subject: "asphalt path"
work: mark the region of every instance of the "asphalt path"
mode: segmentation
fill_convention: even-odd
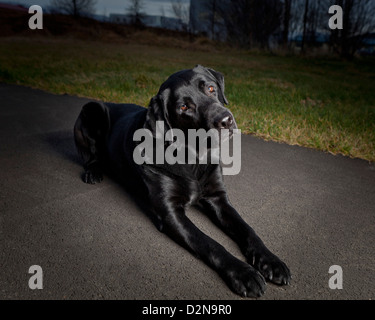
[[[82,106],[88,99],[62,95],[56,95],[20,86],[0,84],[0,299],[243,299],[230,291],[216,273],[156,229],[119,184],[106,176],[102,184],[88,185],[81,181],[82,168],[75,150],[72,128]],[[293,275],[292,285],[284,287],[268,284],[263,299],[375,299],[375,255],[375,166],[366,161],[333,155],[306,148],[264,141],[254,137],[242,135],[242,165],[240,175],[225,177],[229,197],[242,216],[256,231],[268,247],[287,263]],[[205,217],[195,209],[190,209],[188,215],[203,231],[222,244],[237,257],[244,259],[236,245]],[[43,270],[43,289],[29,289],[29,267],[38,264]],[[342,289],[330,289],[329,279],[340,274],[328,272],[333,264],[342,268]]]

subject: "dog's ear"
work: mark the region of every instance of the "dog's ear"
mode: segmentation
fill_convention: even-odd
[[[219,101],[223,104],[228,104],[228,100],[225,96],[224,91],[225,86],[224,85],[224,78],[223,74],[214,70],[210,68],[207,68],[201,65],[196,65],[194,69],[193,70],[197,72],[209,74],[211,76],[215,79],[219,89],[218,91],[218,95]]]
[[[222,102],[224,104],[228,104],[228,101],[226,97],[225,98],[224,90],[225,86],[224,85],[224,78],[223,74],[212,69],[208,68],[207,67],[208,72],[212,74],[215,78],[219,88],[218,97],[221,103]]]
[[[169,119],[167,104],[169,94],[168,89],[160,92],[156,96],[151,99],[148,109],[145,122],[144,127],[152,132],[153,136],[156,137],[156,133],[157,129],[156,124],[157,121],[163,121],[164,125],[164,129],[163,136],[168,130],[172,129]]]

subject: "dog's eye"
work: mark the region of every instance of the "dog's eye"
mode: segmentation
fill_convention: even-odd
[[[183,111],[187,111],[188,110],[188,106],[186,104],[182,104],[180,107],[181,110]]]
[[[208,89],[209,93],[213,93],[215,90],[216,89],[212,86],[209,86]]]

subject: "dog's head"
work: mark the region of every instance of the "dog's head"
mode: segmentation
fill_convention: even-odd
[[[229,132],[238,127],[232,114],[224,105],[228,103],[224,93],[224,78],[222,74],[212,69],[198,65],[194,68],[189,70],[182,70],[170,76],[161,86],[157,95],[151,99],[146,120],[146,126],[155,132],[155,121],[164,121],[166,130],[176,128],[180,129],[185,132],[189,129],[203,129],[207,130],[214,129],[229,129]]]

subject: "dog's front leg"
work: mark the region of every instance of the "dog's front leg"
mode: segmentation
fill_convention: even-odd
[[[262,241],[256,234],[254,230],[245,222],[230,203],[226,193],[222,192],[221,194],[201,199],[200,204],[206,213],[211,217],[213,221],[223,229],[231,238],[235,240],[244,254],[250,264],[260,271],[267,280],[280,285],[289,284],[291,277],[290,271],[284,262],[283,262],[266,247]]]
[[[218,273],[231,289],[231,290],[240,295],[247,297],[259,297],[264,293],[265,287],[265,281],[262,275],[251,266],[233,256],[222,246],[198,229],[185,214],[183,207],[174,205],[172,201],[166,201],[154,203],[154,210],[162,220],[163,226],[162,231],[175,241],[190,251],[201,259]]]

